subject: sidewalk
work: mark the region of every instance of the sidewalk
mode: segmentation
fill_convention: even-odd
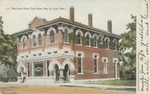
[[[105,90],[129,90],[136,91],[136,87],[134,86],[117,86],[103,85],[92,84],[78,83],[54,83],[50,84],[36,83],[25,83],[11,82],[6,83],[0,82],[0,87],[16,86],[41,86],[56,87],[73,87],[88,88],[98,89]]]

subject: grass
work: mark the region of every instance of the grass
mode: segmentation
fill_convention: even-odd
[[[96,84],[107,85],[120,86],[136,86],[136,80],[109,80],[105,81],[101,81],[91,82],[88,83],[92,84]]]

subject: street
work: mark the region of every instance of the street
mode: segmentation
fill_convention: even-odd
[[[0,89],[0,94],[135,94],[135,91],[129,91],[113,90],[103,90],[97,89],[85,88],[69,87],[61,87],[45,86],[1,86]]]

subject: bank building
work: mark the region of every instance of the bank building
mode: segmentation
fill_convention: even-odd
[[[44,19],[36,17],[28,24],[28,28],[13,34],[17,40],[17,61],[18,65],[17,69],[18,75],[18,82],[33,83],[41,83],[70,82],[72,83],[78,81],[90,80],[111,79],[119,79],[119,54],[118,49],[120,36],[116,34],[112,33],[112,21],[110,20],[106,21],[108,30],[104,30],[98,29],[93,27],[92,20],[92,14],[88,14],[87,19],[88,17],[88,25],[83,24],[75,21],[74,12],[74,7],[71,7],[69,15],[71,17],[68,19],[61,17],[48,21]]]

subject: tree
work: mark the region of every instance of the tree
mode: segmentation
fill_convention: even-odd
[[[132,16],[131,14],[131,19],[134,20],[126,25],[127,26],[126,30],[128,31],[122,34],[121,35],[122,39],[120,43],[119,51],[120,51],[121,60],[123,61],[123,65],[121,67],[120,74],[121,78],[128,79],[134,79],[135,81],[136,77],[136,16]]]
[[[15,38],[11,35],[7,34],[5,34],[2,28],[2,25],[3,23],[1,19],[3,18],[1,16],[0,19],[0,45],[1,43],[0,48],[0,65],[3,64],[4,64],[6,68],[6,70],[5,74],[6,72],[5,76],[7,80],[8,76],[7,73],[8,75],[8,70],[10,66],[14,66],[13,67],[15,71],[16,72],[17,72],[15,67],[17,63],[16,60],[17,53],[16,52],[17,49],[16,42]]]

